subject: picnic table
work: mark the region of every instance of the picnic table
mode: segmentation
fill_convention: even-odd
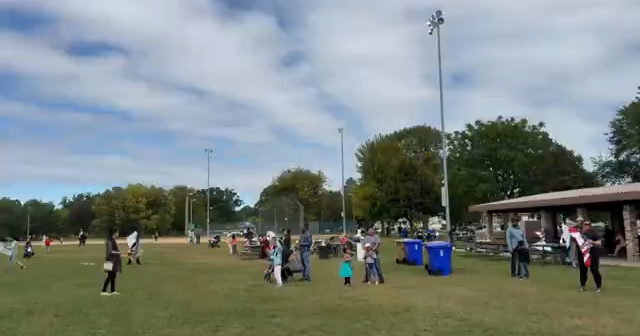
[[[242,257],[247,257],[260,258],[260,256],[262,252],[262,246],[259,244],[251,244],[249,245],[244,245],[241,250],[239,254]]]
[[[328,245],[331,246],[333,256],[337,257],[341,257],[343,254],[343,250],[345,246],[349,245],[349,243],[333,242],[329,242]]]
[[[529,249],[532,259],[536,259],[541,261],[544,263],[553,263],[557,262],[561,264],[563,263],[564,252],[565,246],[561,244],[555,243],[535,243],[529,245]]]
[[[502,254],[508,252],[508,243],[501,241],[476,241],[474,245],[470,249],[474,252],[492,254]]]

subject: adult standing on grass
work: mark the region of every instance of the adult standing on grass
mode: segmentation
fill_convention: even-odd
[[[283,248],[280,242],[277,237],[273,236],[270,240],[270,242],[273,247],[270,251],[270,258],[273,264],[273,273],[278,287],[281,287],[283,283],[282,280],[282,275],[283,253]]]
[[[104,282],[101,293],[102,296],[118,295],[119,294],[116,290],[116,281],[117,273],[122,273],[122,260],[121,262],[122,255],[116,241],[119,234],[118,230],[114,228],[108,229],[108,235],[106,238],[106,251],[104,269],[107,274],[107,276]],[[111,290],[107,293],[107,287]]]
[[[82,247],[86,245],[87,236],[85,232],[82,230],[81,230],[79,235],[78,238],[79,243],[79,247]]]
[[[309,230],[308,223],[304,223],[302,230],[302,233],[300,239],[300,246],[302,269],[302,276],[303,280],[307,281],[311,281],[310,273],[310,269],[311,249],[313,245],[313,238]]]
[[[383,274],[381,269],[380,258],[380,248],[381,242],[380,238],[376,233],[374,227],[369,227],[367,231],[367,235],[363,239],[362,245],[365,246],[370,245],[371,257],[373,259],[373,263],[379,283],[384,284],[384,279]],[[362,282],[366,283],[370,282],[370,274],[366,270],[365,275],[365,280]]]
[[[598,233],[591,227],[591,223],[588,221],[583,221],[581,229],[581,233],[584,243],[580,246],[580,250],[588,252],[590,261],[590,263],[587,262],[584,257],[584,253],[578,256],[578,261],[580,277],[580,291],[584,291],[588,276],[589,270],[591,273],[596,286],[596,291],[599,293],[602,287],[602,277],[599,270],[601,249],[602,247],[602,239]]]
[[[511,277],[518,277],[520,274],[518,250],[517,247],[521,245],[528,250],[528,244],[525,237],[524,233],[521,229],[519,225],[519,218],[513,216],[512,220],[511,227],[508,228],[506,234],[506,238],[509,252],[511,253],[510,267],[511,273]]]

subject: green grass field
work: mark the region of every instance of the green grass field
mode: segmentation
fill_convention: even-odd
[[[142,266],[127,266],[117,280],[120,296],[102,297],[98,294],[105,274],[101,271],[103,246],[88,246],[83,249],[55,246],[51,254],[43,255],[39,246],[35,249],[40,252],[24,271],[14,266],[8,272],[2,264],[0,276],[0,331],[3,336],[24,335],[44,336],[109,335],[213,335],[220,333],[229,336],[256,333],[292,335],[422,335],[426,333],[437,335],[636,335],[639,320],[640,271],[632,268],[603,268],[606,289],[602,294],[576,292],[577,271],[567,267],[532,265],[532,280],[520,281],[509,278],[507,262],[459,255],[455,259],[455,275],[444,278],[428,277],[423,268],[395,265],[392,245],[387,243],[383,263],[387,283],[379,286],[361,285],[362,265],[356,265],[357,281],[352,288],[345,288],[337,274],[341,260],[313,261],[313,283],[295,282],[280,288],[262,283],[262,274],[267,262],[255,260],[243,260],[227,255],[227,248],[208,250],[205,244],[193,247],[178,245],[146,245]],[[81,265],[93,261],[93,266]]]

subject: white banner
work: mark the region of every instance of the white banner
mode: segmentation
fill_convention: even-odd
[[[0,253],[10,256],[12,255],[13,243],[4,242],[0,242]]]

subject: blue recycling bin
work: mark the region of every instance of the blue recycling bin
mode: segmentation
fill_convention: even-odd
[[[423,251],[423,241],[418,239],[406,239],[403,241],[406,253],[407,264],[412,265],[417,265],[421,266],[424,264]]]
[[[449,276],[452,272],[452,254],[453,246],[451,243],[442,241],[435,241],[426,244],[425,247],[428,254],[428,264],[424,266],[431,276],[432,275]]]

